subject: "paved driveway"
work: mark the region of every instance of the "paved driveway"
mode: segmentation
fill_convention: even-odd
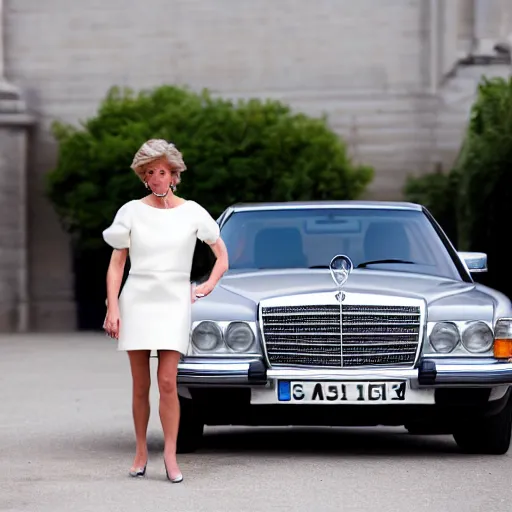
[[[147,479],[133,480],[126,475],[133,453],[130,401],[130,377],[125,354],[116,352],[113,342],[98,334],[0,336],[0,511],[126,512],[189,511],[241,512],[248,511],[314,511],[443,512],[512,511],[512,455],[497,457],[464,456],[457,453],[455,444],[450,437],[411,437],[401,429],[207,429],[206,445],[199,453],[180,456],[185,482],[175,486],[165,481],[156,389],[152,391],[153,405],[150,427],[150,458]]]

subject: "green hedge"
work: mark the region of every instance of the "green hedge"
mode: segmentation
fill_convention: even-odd
[[[111,222],[116,211],[126,201],[144,196],[147,192],[129,166],[136,151],[149,138],[162,138],[174,142],[183,154],[187,167],[177,193],[200,203],[216,218],[228,205],[237,202],[357,198],[373,178],[373,171],[370,167],[354,165],[348,157],[344,143],[328,126],[325,118],[312,118],[292,111],[288,106],[276,101],[249,100],[236,102],[213,97],[206,91],[196,93],[186,88],[162,86],[152,90],[137,93],[113,87],[100,105],[97,115],[76,127],[55,122],[53,132],[59,144],[57,167],[47,175],[47,192],[65,229],[72,237],[76,281],[75,290],[81,316],[79,326],[100,325],[103,319],[105,290],[104,277],[110,250],[102,240],[101,233]]]
[[[457,191],[458,181],[455,173],[448,173],[436,172],[419,177],[410,177],[406,182],[404,192],[408,201],[424,205],[434,216],[452,242],[456,243],[458,235],[455,202]]]
[[[202,204],[216,217],[229,205],[241,201],[299,200],[318,199],[347,199],[357,197],[372,179],[373,170],[365,166],[353,165],[339,136],[329,129],[325,120],[292,113],[289,107],[276,101],[249,100],[236,102],[212,97],[207,91],[197,94],[185,88],[163,86],[150,91],[136,94],[128,90],[112,89],[100,106],[98,115],[84,123],[80,129],[55,123],[54,132],[59,144],[58,165],[48,176],[48,193],[66,230],[82,245],[93,248],[102,245],[101,230],[111,221],[116,209],[127,200],[145,195],[142,185],[129,168],[133,155],[143,142],[150,138],[163,138],[174,142],[183,154],[188,169],[183,175],[178,193]]]
[[[512,203],[512,79],[488,79],[484,78],[479,85],[477,97],[471,111],[471,116],[463,146],[453,170],[446,175],[431,175],[409,181],[406,188],[407,196],[426,204],[445,226],[455,234],[453,240],[459,250],[488,252],[489,273],[484,282],[512,297],[512,274],[509,267],[510,258],[505,246],[510,223],[510,210]]]

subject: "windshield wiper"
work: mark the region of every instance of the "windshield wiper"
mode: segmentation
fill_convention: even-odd
[[[308,267],[310,269],[328,269],[329,267],[329,265],[313,265]]]
[[[358,264],[356,268],[364,268],[369,265],[376,264],[392,263],[409,264],[416,264],[415,262],[406,260],[398,259],[381,259],[379,260],[375,260],[363,262],[359,264]]]

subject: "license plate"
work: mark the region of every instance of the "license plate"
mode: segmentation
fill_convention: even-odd
[[[382,382],[372,381],[361,382],[353,381],[335,382],[297,381],[279,381],[277,390],[279,402],[310,403],[340,404],[349,403],[378,403],[401,402],[406,401],[407,386],[405,381],[388,381]]]

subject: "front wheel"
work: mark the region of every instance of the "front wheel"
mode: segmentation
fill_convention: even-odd
[[[195,452],[200,446],[202,440],[204,429],[204,423],[197,409],[194,405],[193,400],[179,396],[180,408],[180,418],[178,435],[177,440],[177,453],[188,453]]]
[[[477,454],[503,455],[508,451],[511,443],[512,425],[512,402],[509,398],[506,405],[498,414],[488,417],[478,419],[464,427],[459,429],[453,433],[453,437],[461,450],[466,453]]]

